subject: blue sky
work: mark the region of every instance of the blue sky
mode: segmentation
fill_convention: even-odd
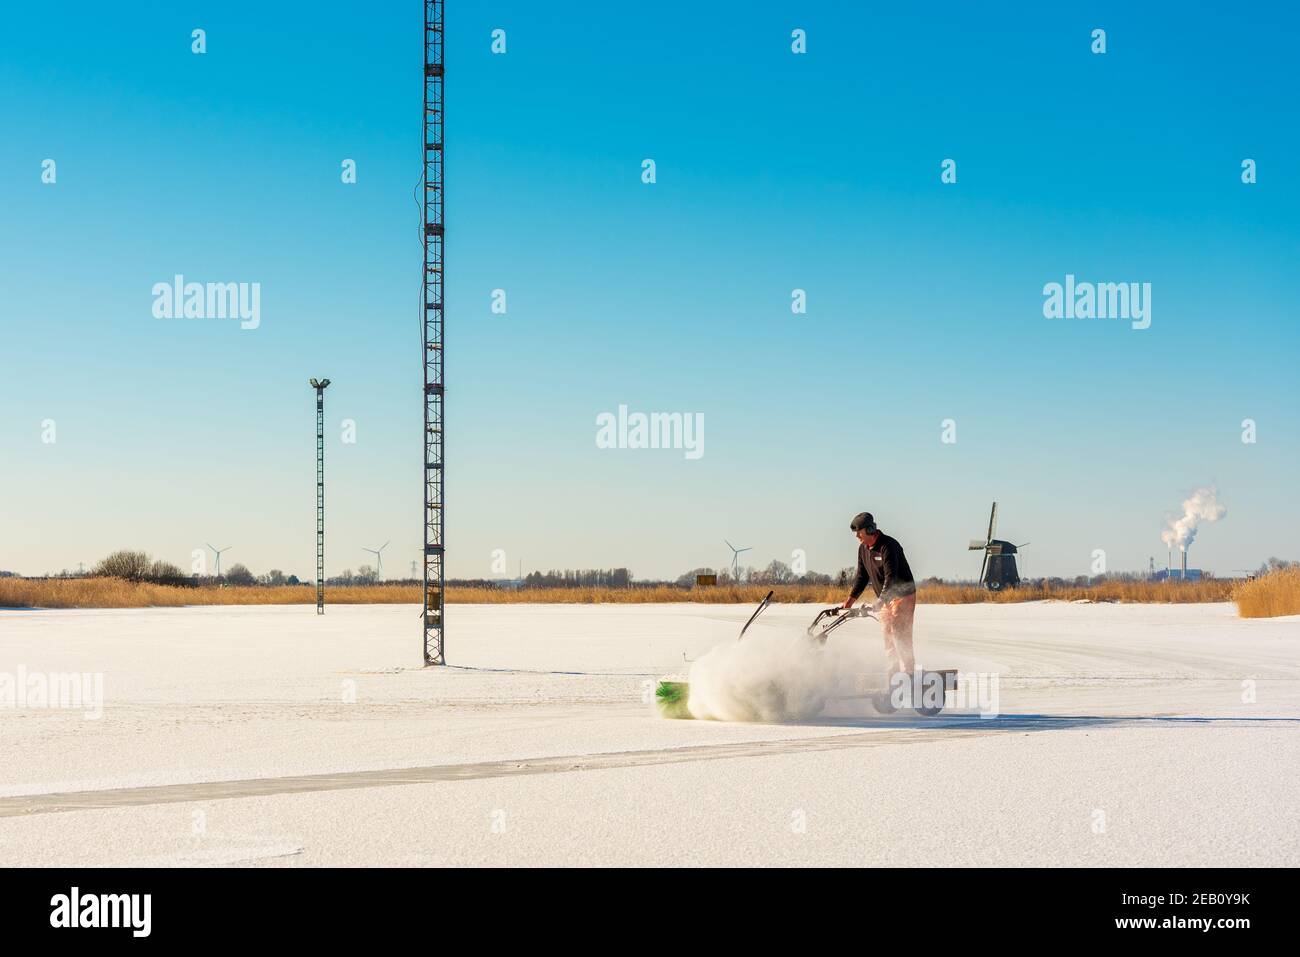
[[[1224,573],[1299,553],[1296,258],[1300,252],[1295,11],[1171,4],[971,4],[733,3],[612,7],[450,2],[447,39],[448,572],[487,576],[495,548],[516,568],[626,565],[643,577],[726,563],[724,537],[753,547],[754,565],[804,549],[811,567],[830,571],[853,561],[848,517],[865,508],[903,541],[918,575],[974,576],[979,557],[965,550],[998,498],[1005,537],[1028,542],[1027,573],[1085,575],[1099,547],[1111,569],[1137,569],[1162,552],[1162,521],[1194,487],[1215,482],[1229,514],[1200,533],[1190,563]],[[314,402],[307,377],[327,375],[328,572],[371,561],[361,549],[391,539],[386,569],[406,573],[420,545],[419,213],[411,194],[420,175],[421,4],[228,3],[13,8],[0,43],[0,356],[0,567],[38,575],[133,546],[183,565],[205,541],[235,546],[223,560],[311,576],[314,556]],[[261,283],[261,326],[153,318],[151,287],[179,273],[194,281]],[[1152,283],[1152,324],[1043,318],[1042,287],[1070,273],[1083,280]],[[706,453],[596,448],[596,415],[618,409],[703,414]],[[807,30],[808,53],[790,53],[792,29]],[[190,53],[192,29],[207,30],[207,54]],[[793,288],[807,290],[807,314],[790,313]],[[507,315],[489,311],[494,288],[507,291]],[[1242,159],[1258,162],[1258,183],[1241,183]],[[340,183],[342,160],[357,161],[357,184]],[[506,30],[507,54],[491,54],[492,29]],[[940,162],[957,161],[957,183],[940,183]],[[1089,52],[1096,27],[1107,30],[1107,53]],[[641,183],[642,159],[656,160],[657,183]],[[356,421],[357,443],[340,442],[341,420]],[[45,158],[57,161],[57,184],[40,182]],[[1258,442],[1240,441],[1244,418],[1257,421]],[[939,441],[946,418],[957,421],[957,443]]]

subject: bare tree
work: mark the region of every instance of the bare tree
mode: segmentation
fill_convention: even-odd
[[[761,574],[760,581],[767,584],[788,584],[793,578],[792,571],[789,565],[778,560],[773,560],[764,570]]]
[[[111,554],[101,561],[95,568],[94,574],[98,576],[119,578],[131,581],[142,581],[149,577],[152,566],[148,553],[140,551],[121,550]]]
[[[186,577],[179,567],[169,562],[160,559],[153,561],[148,574],[149,579],[156,581],[174,581]]]
[[[256,584],[256,579],[249,569],[243,563],[237,563],[225,572],[224,578],[228,584],[239,586],[251,586]]]

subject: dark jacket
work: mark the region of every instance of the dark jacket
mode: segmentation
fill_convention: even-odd
[[[869,547],[865,543],[859,546],[857,572],[853,585],[851,596],[855,601],[869,583],[876,597],[887,601],[915,593],[915,582],[901,545],[897,540],[880,532],[874,545]]]

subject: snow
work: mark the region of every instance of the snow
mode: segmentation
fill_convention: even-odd
[[[416,606],[334,606],[321,618],[311,606],[79,611],[0,611],[0,674],[102,673],[103,715],[87,720],[82,710],[0,707],[0,866],[186,864],[195,866],[844,864],[1300,865],[1300,815],[1292,792],[1300,761],[1300,618],[1239,620],[1231,606],[1037,603],[917,608],[918,663],[997,679],[999,714],[877,715],[861,697],[836,698],[821,716],[780,724],[663,720],[653,710],[653,684],[734,638],[753,608],[709,605],[451,606],[447,669],[422,669]],[[817,610],[811,606],[773,606],[755,623],[745,641],[793,642]],[[867,674],[885,668],[876,624],[864,620],[843,625],[831,641],[859,643],[845,659]]]

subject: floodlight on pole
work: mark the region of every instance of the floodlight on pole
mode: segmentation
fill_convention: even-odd
[[[310,378],[309,383],[316,392],[317,405],[317,498],[316,521],[317,549],[317,614],[324,614],[324,436],[323,391],[330,383],[329,379]]]

